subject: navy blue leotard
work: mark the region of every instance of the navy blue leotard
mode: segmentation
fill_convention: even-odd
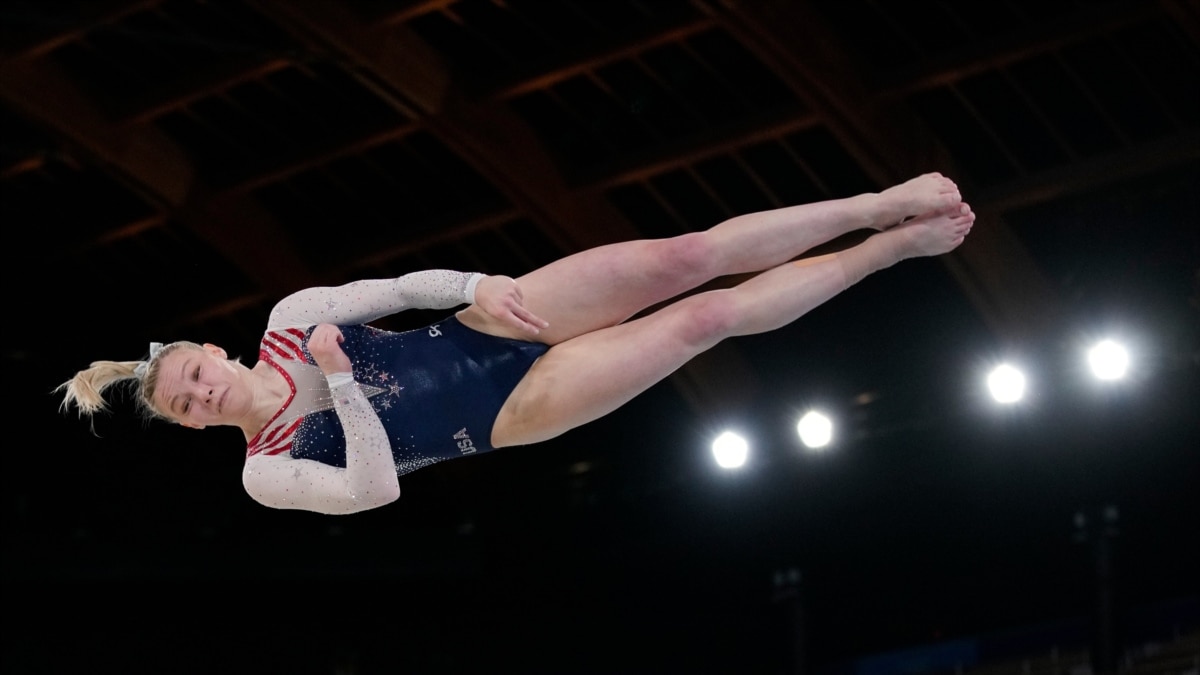
[[[425,328],[403,332],[391,332],[364,325],[339,326],[344,338],[341,347],[351,361],[354,379],[366,393],[386,432],[399,475],[448,459],[489,451],[491,434],[497,414],[518,382],[548,347],[543,344],[490,336],[463,326],[457,318],[451,317]],[[346,444],[343,428],[335,409],[302,411],[276,438],[251,441],[250,454],[288,452],[293,459],[309,459],[337,467],[346,467]],[[264,349],[262,357],[284,373],[295,389],[299,386],[279,361],[301,361],[316,369],[306,344],[314,326],[303,331],[295,330],[288,335],[268,334],[274,345],[284,344],[284,349]]]

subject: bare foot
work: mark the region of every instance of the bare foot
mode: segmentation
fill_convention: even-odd
[[[872,219],[872,228],[883,231],[901,223],[924,215],[940,213],[953,208],[962,202],[960,191],[953,181],[939,173],[934,172],[921,175],[874,195],[876,203]]]
[[[962,202],[938,212],[920,216],[893,228],[880,236],[895,237],[898,255],[902,259],[915,257],[940,255],[948,252],[959,246],[970,231],[975,219],[975,215],[968,204]]]

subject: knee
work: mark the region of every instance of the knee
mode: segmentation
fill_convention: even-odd
[[[691,346],[708,347],[735,333],[739,324],[741,316],[735,292],[728,290],[719,290],[696,295],[681,302],[683,309],[680,336],[683,341]]]
[[[707,233],[697,232],[655,241],[653,249],[654,261],[652,268],[673,279],[701,277],[706,278],[710,277],[714,262],[714,250]]]

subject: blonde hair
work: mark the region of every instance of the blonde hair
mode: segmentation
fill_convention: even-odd
[[[185,341],[177,341],[164,346],[144,361],[97,361],[55,389],[56,393],[61,392],[65,395],[59,409],[65,412],[73,405],[77,408],[80,417],[86,415],[90,417],[99,412],[108,411],[109,405],[104,394],[111,386],[127,382],[134,386],[135,399],[140,413],[147,419],[170,419],[154,407],[153,398],[163,358],[178,349],[182,348],[202,350],[201,345]]]

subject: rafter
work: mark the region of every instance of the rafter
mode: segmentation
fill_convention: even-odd
[[[1061,50],[1065,47],[1110,33],[1119,28],[1160,15],[1148,2],[1124,2],[1079,10],[1068,17],[1036,26],[1025,31],[1007,34],[1001,39],[973,44],[962,51],[944,56],[934,62],[886,75],[880,85],[880,97],[891,100],[899,99],[917,92],[947,86],[981,73],[996,70],[1037,55]]]
[[[313,279],[290,245],[290,239],[276,221],[250,198],[238,195],[211,201],[211,190],[203,183],[186,153],[167,137],[150,126],[115,125],[106,118],[92,100],[61,71],[45,60],[7,62],[0,66],[0,97],[11,107],[44,126],[67,145],[138,194],[172,220],[183,225],[225,257],[248,278],[272,292],[284,292],[313,283]],[[274,261],[269,270],[263,265],[264,259]]]
[[[129,100],[123,101],[114,113],[115,117],[128,124],[142,124],[197,101],[245,82],[256,80],[285,69],[291,65],[289,60],[281,58],[257,58],[252,60],[236,60],[222,61],[210,64],[203,72],[195,73],[186,79],[175,79],[152,91],[144,92]]]
[[[730,3],[695,0],[700,7],[719,18],[724,26],[772,69],[822,118],[824,124],[874,181],[885,186],[921,172],[937,169],[954,176],[961,176],[952,159],[915,114],[892,101],[886,101],[868,87],[866,76],[855,68],[853,59],[826,38],[833,33],[811,3],[780,0]],[[1002,339],[1017,340],[1043,333],[1058,316],[1050,287],[1020,241],[1003,220],[999,212],[982,205],[976,211],[979,220],[968,243],[943,260],[987,323]]]
[[[439,11],[452,5],[459,0],[406,0],[399,2],[391,2],[384,0],[371,0],[366,3],[365,20],[372,25],[392,26],[402,24],[421,16]]]
[[[555,162],[547,155],[534,131],[502,103],[470,100],[455,84],[455,75],[435,50],[409,29],[381,27],[370,24],[335,3],[253,0],[258,9],[292,31],[298,40],[316,51],[334,53],[358,66],[356,74],[404,114],[419,118],[431,132],[492,183],[561,247],[569,251],[636,237],[638,233],[602,198],[572,195]]]
[[[510,79],[487,92],[486,97],[500,99],[511,99],[533,91],[544,89],[583,73],[600,68],[608,64],[627,59],[660,46],[678,42],[711,29],[716,24],[711,17],[701,15],[693,18],[684,23],[645,29],[618,42],[607,44],[602,48],[568,57],[551,67],[538,72],[528,73]]]
[[[1092,157],[1065,167],[1046,170],[980,191],[978,201],[997,211],[1009,211],[1048,202],[1093,190],[1100,186],[1127,181],[1159,171],[1200,161],[1200,133],[1193,131],[1175,137],[1134,146],[1105,155]]]
[[[293,157],[273,158],[268,165],[253,164],[231,170],[233,177],[227,184],[218,186],[223,193],[246,193],[282,181],[297,174],[345,157],[361,154],[377,147],[405,138],[419,128],[415,123],[406,123],[395,127],[379,130],[353,130],[359,132],[355,137],[338,136],[334,139],[319,140],[316,145],[298,149]]]
[[[817,126],[821,120],[809,111],[793,110],[756,117],[727,128],[717,129],[701,136],[691,137],[682,142],[656,148],[653,152],[628,155],[616,164],[601,167],[577,178],[578,189],[588,191],[602,191],[618,186],[647,179],[716,156],[733,152],[758,143],[782,138],[790,134]]]
[[[10,7],[7,11],[7,18],[0,30],[0,60],[31,60],[39,58],[76,39],[99,26],[113,23],[125,17],[157,6],[161,0],[95,0],[88,2],[63,3],[70,7],[63,7],[58,3],[39,3],[41,12],[34,14],[17,14],[21,10]]]
[[[24,174],[42,169],[47,164],[45,154],[39,153],[29,155],[7,162],[0,171],[0,180],[5,180],[19,176]]]
[[[1158,0],[1157,3],[1177,27],[1196,44],[1200,44],[1200,0]]]

